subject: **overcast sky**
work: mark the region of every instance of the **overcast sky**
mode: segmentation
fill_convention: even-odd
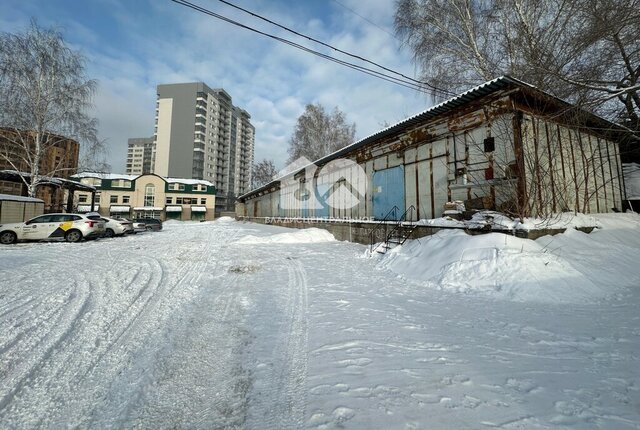
[[[0,30],[11,32],[23,31],[34,17],[41,26],[54,26],[61,30],[66,41],[87,56],[87,75],[98,80],[99,87],[95,100],[95,115],[100,122],[100,138],[107,140],[112,172],[124,172],[127,138],[153,135],[156,88],[157,84],[202,81],[214,88],[222,87],[232,96],[234,104],[248,111],[256,131],[255,159],[271,158],[280,169],[286,163],[288,142],[297,119],[307,104],[319,102],[329,109],[336,107],[346,113],[348,121],[356,123],[356,139],[363,138],[383,128],[385,123],[392,124],[427,108],[432,103],[425,95],[369,76],[333,63],[166,0],[3,0],[0,4]],[[394,0],[229,0],[293,29],[411,76],[416,76],[410,53],[393,35]],[[271,26],[215,0],[191,0],[197,4],[256,28],[293,40],[332,55],[330,51]]]

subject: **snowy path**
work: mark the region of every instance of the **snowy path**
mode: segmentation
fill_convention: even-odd
[[[291,235],[265,244],[286,228],[220,221],[213,223],[167,223],[163,232],[78,244],[22,244],[0,250],[0,428],[237,428],[260,429],[339,428],[640,428],[640,289],[622,288],[595,304],[558,304],[496,300],[490,297],[444,291],[401,279],[363,256],[363,246],[341,242],[291,243]]]

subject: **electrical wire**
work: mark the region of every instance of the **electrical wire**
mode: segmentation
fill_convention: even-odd
[[[386,33],[394,38],[399,41],[401,41],[398,37],[381,26],[363,16],[359,14],[354,10],[345,5],[339,1],[337,0],[332,0],[332,1],[340,6],[345,9],[349,11],[363,20],[367,22],[373,26]]]
[[[293,33],[310,40],[328,47],[337,51],[365,61],[403,77],[399,78],[380,71],[339,59],[284,38],[270,34],[216,13],[186,0],[170,0],[176,3],[202,13],[248,30],[283,43],[325,59],[386,81],[417,91],[426,93],[437,92],[441,92],[450,95],[454,93],[433,87],[427,84],[405,76],[399,73],[358,56],[347,53],[322,42],[296,32],[251,12],[243,9],[224,1],[223,2]],[[430,88],[426,91],[425,87]]]
[[[319,44],[340,53],[351,57],[370,64],[401,77],[407,80],[429,88],[433,91],[443,92],[443,93],[447,92],[428,83],[423,82],[410,77],[365,58],[359,55],[351,53],[335,47],[310,36],[308,36],[290,28],[280,24],[268,18],[262,16],[249,10],[236,5],[226,0],[217,0],[224,4],[246,13],[254,17],[269,23],[273,25],[298,36]],[[451,95],[456,95],[452,93],[448,93]],[[353,10],[349,9],[354,13],[356,13]]]

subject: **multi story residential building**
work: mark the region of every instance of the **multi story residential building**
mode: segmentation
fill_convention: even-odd
[[[128,150],[126,164],[126,173],[130,175],[136,175],[154,173],[154,169],[156,152],[156,147],[153,135],[152,137],[146,138],[132,138],[128,139]]]
[[[90,185],[95,187],[97,191],[92,208],[92,196],[90,192],[80,190],[75,193],[74,210],[81,213],[93,211],[97,211],[104,216],[109,216],[170,219],[185,220],[213,220],[215,213],[216,189],[212,182],[201,180],[162,177],[155,174],[130,175],[118,174],[107,174],[91,172],[83,172],[69,178],[85,185]]]
[[[39,164],[39,175],[54,178],[66,178],[77,172],[79,156],[79,143],[72,139],[51,133],[49,133],[44,141],[45,150]],[[14,143],[25,139],[29,145],[35,145],[34,132],[28,131],[20,131],[20,139],[15,138],[18,132],[9,128],[0,128],[0,171],[5,170],[23,172],[30,172],[27,159],[34,154],[31,148],[27,151],[23,145]],[[49,184],[43,184],[37,188],[36,197],[44,201],[44,212],[60,212],[65,204],[64,193],[59,187]],[[0,194],[27,195],[26,185],[21,181],[0,180]]]
[[[236,197],[250,190],[251,166],[253,161],[255,129],[250,121],[250,115],[245,111],[233,105],[231,96],[223,89],[212,89],[202,82],[161,85],[157,87],[156,125],[154,134],[156,147],[155,173],[164,176],[191,178],[210,181],[215,184],[218,191],[216,200],[217,210],[233,210]]]

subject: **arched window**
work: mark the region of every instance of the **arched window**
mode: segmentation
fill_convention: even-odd
[[[150,183],[145,186],[144,202],[144,206],[147,207],[153,207],[155,202],[155,188],[154,184]]]

